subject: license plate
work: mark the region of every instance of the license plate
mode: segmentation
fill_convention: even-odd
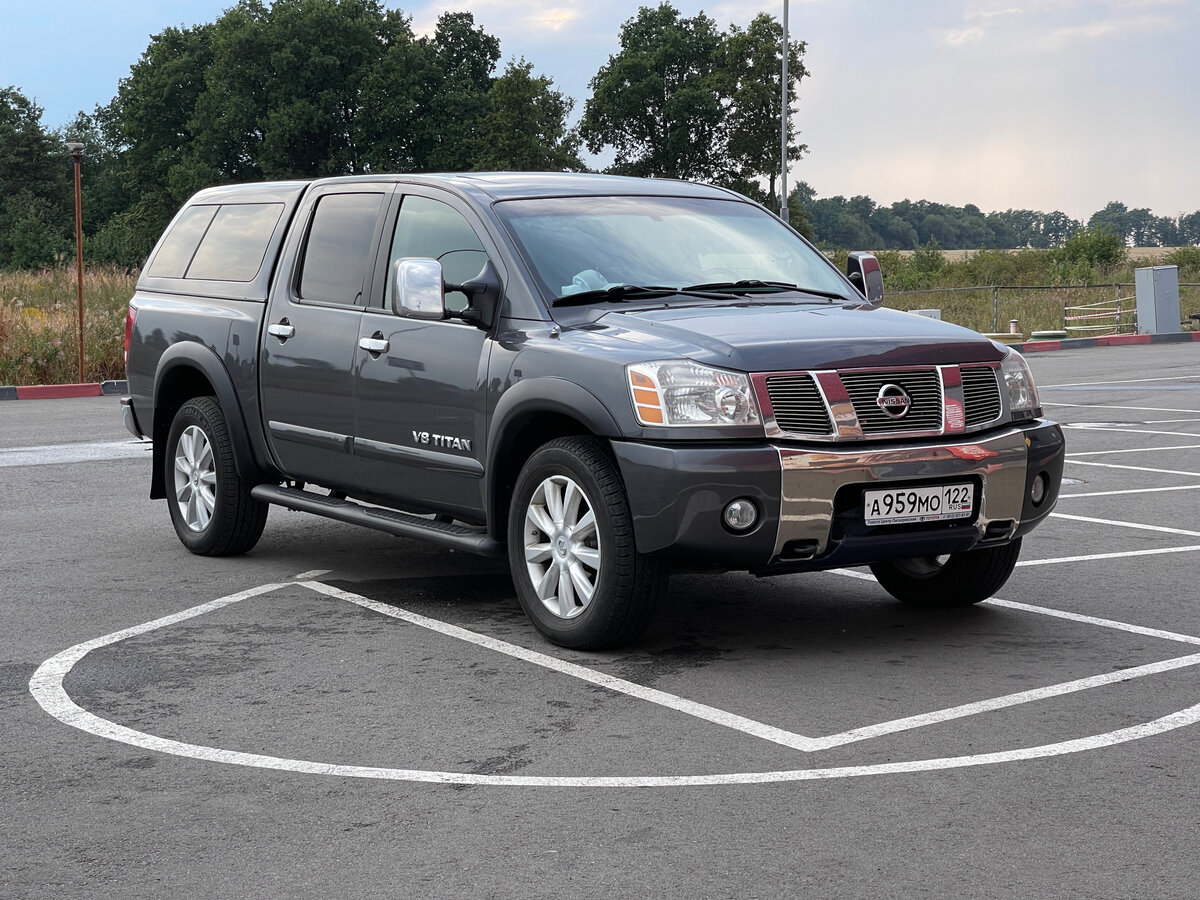
[[[869,526],[931,522],[967,518],[973,514],[973,487],[968,482],[933,486],[900,488],[881,490],[869,490],[864,493],[864,521]]]

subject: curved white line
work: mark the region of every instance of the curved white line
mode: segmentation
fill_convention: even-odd
[[[1168,732],[1200,721],[1200,704],[1145,723],[1097,735],[1033,747],[982,754],[869,765],[756,772],[666,776],[533,776],[477,774],[445,771],[343,765],[241,752],[167,739],[140,732],[98,716],[78,706],[67,693],[62,682],[73,667],[91,651],[154,630],[284,587],[280,584],[269,584],[219,599],[178,613],[76,645],[43,662],[30,680],[30,692],[44,710],[59,721],[93,735],[150,750],[204,761],[299,773],[388,780],[467,785],[538,787],[668,787],[755,784],[909,773],[971,767],[1059,756],[1112,746]]]

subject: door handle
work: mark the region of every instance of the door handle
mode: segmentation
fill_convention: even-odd
[[[279,323],[273,323],[268,325],[266,330],[269,334],[278,338],[283,341],[293,337],[295,333],[295,329],[286,318]]]
[[[380,354],[388,352],[390,345],[389,341],[383,337],[382,332],[376,332],[371,338],[361,338],[358,343],[359,348],[369,352],[376,356]]]

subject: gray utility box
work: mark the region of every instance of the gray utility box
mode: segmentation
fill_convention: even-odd
[[[1137,333],[1179,333],[1181,329],[1180,307],[1177,266],[1154,266],[1135,269],[1135,278],[1137,318]]]

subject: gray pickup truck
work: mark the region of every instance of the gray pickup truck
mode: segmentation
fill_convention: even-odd
[[[355,177],[212,188],[196,194],[174,218],[147,261],[128,310],[125,421],[133,434],[153,437],[152,498],[166,498],[178,538],[194,554],[241,554],[256,545],[272,503],[482,555],[507,556],[519,601],[539,631],[559,645],[590,650],[629,641],[645,626],[671,570],[745,570],[761,576],[867,564],[885,589],[906,604],[949,608],[985,600],[1011,575],[1024,536],[1048,515],[1057,499],[1065,449],[1060,427],[1042,419],[1035,383],[1020,354],[961,327],[882,308],[882,277],[873,255],[851,254],[845,275],[778,218],[736,193],[689,183],[564,174],[469,174]]]

